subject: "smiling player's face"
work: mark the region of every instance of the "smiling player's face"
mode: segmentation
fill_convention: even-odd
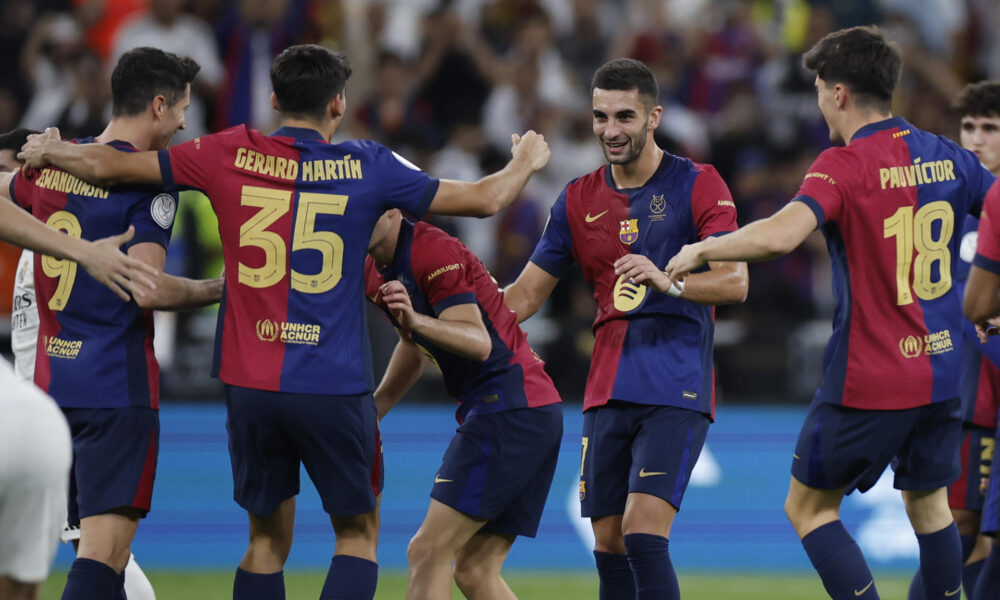
[[[641,155],[658,123],[658,109],[648,110],[641,100],[637,89],[626,91],[595,88],[593,92],[592,104],[593,108],[593,131],[600,143],[606,159],[612,164],[623,165],[633,162]]]

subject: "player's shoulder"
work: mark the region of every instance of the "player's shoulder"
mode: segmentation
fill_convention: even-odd
[[[419,279],[419,273],[435,271],[444,266],[455,264],[463,264],[471,262],[471,251],[459,240],[436,226],[423,222],[416,222],[414,226],[413,236],[411,246],[411,266]]]
[[[196,147],[200,147],[203,141],[224,146],[232,146],[261,145],[268,137],[256,130],[248,128],[245,124],[239,124],[220,131],[195,138],[187,143],[192,144]]]
[[[415,254],[422,250],[426,250],[432,252],[439,252],[446,250],[453,252],[465,249],[465,245],[461,241],[440,228],[424,221],[419,221],[413,224],[413,239],[412,246],[418,250]]]
[[[609,165],[604,165],[591,172],[571,180],[564,186],[563,195],[568,202],[575,198],[587,195],[611,190],[607,180],[608,178],[607,169]]]

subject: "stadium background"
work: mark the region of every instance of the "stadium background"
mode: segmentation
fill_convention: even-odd
[[[182,140],[242,122],[268,132],[277,123],[268,103],[267,64],[289,43],[314,42],[347,51],[355,70],[347,88],[349,112],[337,135],[380,140],[436,176],[472,180],[504,164],[511,131],[540,130],[552,146],[552,160],[511,208],[494,218],[437,221],[465,241],[504,285],[518,274],[540,234],[549,206],[566,182],[600,165],[603,159],[590,131],[589,76],[608,57],[633,56],[649,64],[658,77],[665,114],[657,136],[662,148],[716,165],[733,191],[742,223],[771,214],[793,195],[810,161],[829,144],[809,74],[800,68],[801,53],[829,31],[846,26],[879,22],[903,48],[906,66],[893,109],[919,127],[957,138],[957,118],[949,109],[950,98],[967,82],[1000,75],[1000,9],[990,0],[458,0],[4,0],[0,5],[0,128],[59,126],[66,137],[97,135],[109,117],[109,70],[119,54],[135,45],[154,45],[195,57],[203,66]],[[833,301],[824,242],[818,235],[784,259],[752,266],[748,303],[718,310],[717,344],[718,420],[709,434],[707,454],[674,531],[674,556],[680,571],[808,571],[808,562],[781,511],[794,436],[819,375]],[[245,545],[245,517],[231,500],[220,385],[208,376],[215,314],[211,310],[158,317],[157,350],[163,369],[162,456],[152,515],[139,529],[134,549],[148,569],[232,569]],[[538,540],[515,544],[509,568],[588,571],[593,561],[573,512],[579,454],[580,402],[592,340],[593,301],[576,269],[525,328],[565,399],[567,437]],[[422,517],[433,473],[454,425],[451,403],[430,371],[384,425],[387,472],[380,559],[388,569],[405,567],[405,544]],[[897,498],[884,480],[875,491],[845,502],[845,520],[876,568],[905,571],[916,564],[916,547]],[[167,269],[191,277],[214,277],[221,264],[213,214],[205,198],[184,193]],[[322,569],[330,555],[332,533],[307,482],[300,505],[292,567]],[[377,374],[386,362],[396,337],[382,316],[369,316]],[[8,311],[16,249],[0,251],[0,312]],[[62,549],[56,566],[68,566],[69,551]]]

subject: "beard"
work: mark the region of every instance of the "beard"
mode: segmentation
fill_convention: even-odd
[[[623,154],[619,154],[615,155],[610,153],[605,140],[601,140],[601,146],[607,161],[612,164],[622,165],[631,163],[639,157],[644,149],[647,142],[647,132],[643,131],[641,134],[628,138],[628,151]]]

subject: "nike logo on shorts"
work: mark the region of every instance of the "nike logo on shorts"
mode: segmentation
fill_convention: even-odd
[[[862,596],[867,590],[873,586],[874,581],[872,579],[865,587],[860,590],[855,590],[854,593],[855,596],[858,597]]]
[[[664,475],[668,473],[664,472],[647,472],[643,467],[639,473],[639,478],[643,478],[651,476]]]

